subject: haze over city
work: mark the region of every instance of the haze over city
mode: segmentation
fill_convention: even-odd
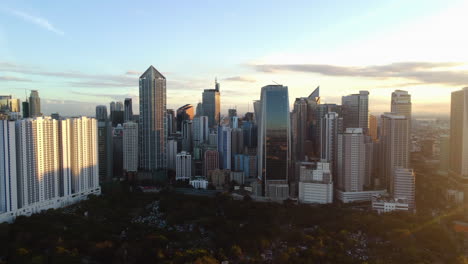
[[[134,100],[134,111],[138,109],[138,78],[151,63],[167,77],[168,108],[176,109],[187,102],[195,105],[200,102],[203,89],[213,88],[215,77],[221,83],[223,114],[227,114],[227,108],[237,108],[240,113],[253,110],[252,101],[258,99],[261,87],[274,82],[289,86],[290,104],[296,98],[312,92],[317,86],[321,86],[321,97],[323,103],[340,103],[341,96],[364,90],[370,91],[370,113],[388,112],[389,94],[396,89],[404,89],[413,95],[413,115],[449,115],[450,93],[467,84],[468,37],[464,32],[466,12],[468,8],[466,1],[388,1],[384,2],[366,1],[343,2],[296,1],[286,4],[282,1],[244,1],[233,3],[210,1],[177,3],[156,1],[97,3],[93,1],[75,3],[48,1],[35,2],[3,1],[0,8],[0,83],[2,92],[24,99],[26,90],[40,90],[44,114],[59,112],[63,115],[93,115],[96,105],[129,97]]]

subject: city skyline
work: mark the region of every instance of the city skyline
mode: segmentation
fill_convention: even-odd
[[[200,4],[201,13],[191,12],[192,4],[181,6],[165,3],[145,3],[176,15],[172,18],[165,15],[161,18],[154,18],[146,9],[117,2],[111,6],[95,3],[78,7],[68,4],[64,7],[55,2],[56,9],[47,9],[42,5],[7,2],[0,7],[0,23],[9,27],[0,27],[0,80],[2,92],[24,100],[25,90],[38,90],[44,105],[43,111],[46,116],[56,111],[65,116],[80,114],[93,115],[96,105],[132,98],[135,113],[138,108],[138,77],[148,65],[153,64],[167,77],[168,109],[176,109],[184,104],[196,105],[202,101],[201,94],[204,89],[211,89],[216,76],[221,84],[222,102],[221,114],[226,115],[228,108],[237,108],[239,113],[253,112],[253,102],[263,86],[276,82],[290,87],[290,108],[295,99],[311,92],[319,84],[322,88],[322,103],[340,103],[341,96],[368,89],[371,113],[388,112],[389,94],[396,89],[406,89],[413,97],[413,114],[449,114],[451,92],[466,86],[466,64],[468,57],[464,51],[468,38],[459,33],[463,28],[463,19],[467,4],[459,0],[441,4],[434,1],[415,2],[398,1],[384,4],[365,1],[356,4],[326,5],[320,3],[296,2],[286,8],[278,2],[269,3],[270,12],[264,15],[262,0],[255,3],[228,5],[205,2]],[[143,57],[140,52],[149,50],[149,44],[136,42],[138,34],[152,27],[159,31],[163,23],[169,27],[163,30],[167,36],[164,41],[146,41],[158,47]],[[270,18],[281,9],[296,16],[285,24]],[[118,17],[122,13],[124,19],[102,20],[100,9],[105,9]],[[80,11],[90,14],[86,22],[79,17]],[[276,38],[276,40],[265,47],[265,40]],[[34,46],[29,45],[32,39],[36,42]],[[54,52],[42,52],[46,48]],[[255,30],[249,27],[256,24]],[[383,18],[375,21],[376,16]]]

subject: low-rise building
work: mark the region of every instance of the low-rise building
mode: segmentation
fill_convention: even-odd
[[[408,211],[410,210],[408,200],[405,198],[394,198],[387,196],[378,195],[374,195],[372,198],[372,209],[380,214],[395,211]]]

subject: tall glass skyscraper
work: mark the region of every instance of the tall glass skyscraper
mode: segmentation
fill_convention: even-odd
[[[29,113],[30,117],[36,117],[41,116],[41,111],[40,98],[37,90],[31,90],[30,96],[29,99],[29,106],[30,110]]]
[[[133,111],[132,102],[132,98],[126,98],[124,102],[124,122],[127,122],[132,121],[133,117]]]
[[[220,119],[220,93],[219,89],[220,85],[216,80],[215,83],[215,89],[205,89],[202,96],[202,102],[203,114],[204,116],[208,116],[208,124],[210,128],[216,127],[219,123]]]
[[[259,127],[258,157],[259,163],[259,177],[263,182],[265,195],[274,199],[285,199],[289,196],[288,173],[291,153],[290,152],[290,117],[288,91],[288,87],[280,85],[269,85],[262,88],[260,101],[261,107],[256,113]]]
[[[450,144],[449,149],[450,153],[449,164],[449,172],[452,178],[457,184],[457,185],[462,187],[465,193],[465,198],[468,194],[468,87],[466,87],[461,90],[452,92],[451,97],[451,106],[450,137]]]
[[[139,126],[139,165],[141,169],[148,171],[154,171],[166,168],[166,140],[167,136],[166,117],[166,78],[151,65],[139,78],[139,101],[140,105]]]
[[[342,113],[344,125],[344,129],[349,128],[362,128],[366,134],[368,133],[369,123],[369,113],[368,109],[369,95],[369,91],[360,91],[359,94],[353,94],[346,96],[342,96]]]

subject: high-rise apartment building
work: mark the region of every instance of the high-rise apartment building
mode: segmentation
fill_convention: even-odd
[[[138,124],[132,121],[124,123],[123,128],[123,169],[127,172],[137,172],[138,168]]]
[[[364,141],[363,128],[347,128],[344,132],[338,135],[337,161],[338,187],[341,190],[345,192],[359,192],[363,191],[365,175],[365,167],[366,151]]]
[[[49,117],[36,117],[38,118],[25,119],[14,122],[0,121],[0,148],[9,147],[8,151],[1,151],[2,160],[7,161],[0,164],[0,179],[1,185],[0,211],[8,210],[12,213],[0,214],[0,222],[13,220],[17,215],[27,215],[49,209],[61,207],[86,198],[90,194],[100,194],[98,171],[98,164],[97,127],[95,119],[86,117],[56,120]]]
[[[193,147],[193,122],[189,120],[184,120],[182,124],[182,150],[192,153]]]
[[[133,117],[133,113],[132,98],[126,98],[124,102],[124,122],[127,122],[132,121]]]
[[[269,85],[262,88],[261,93],[261,108],[256,111],[259,129],[258,154],[257,152],[259,162],[258,166],[259,178],[262,179],[265,189],[265,195],[274,199],[286,199],[289,195],[288,175],[290,159],[291,155],[290,150],[291,145],[290,138],[290,117],[289,104],[288,87],[280,85]]]
[[[166,78],[151,65],[139,78],[139,99],[140,103],[139,128],[139,167],[144,170],[149,171],[161,170],[166,168],[166,140],[167,136],[166,115]]]
[[[30,96],[29,99],[29,113],[30,117],[37,117],[42,115],[41,112],[41,107],[40,98],[37,90],[31,90]]]
[[[449,149],[450,154],[449,165],[449,173],[452,179],[462,187],[463,187],[465,194],[465,198],[468,194],[468,86],[459,91],[452,92],[451,99],[450,139],[449,137],[450,144]]]
[[[381,116],[382,122],[380,145],[381,154],[380,157],[383,180],[392,195],[394,185],[393,181],[394,169],[397,167],[408,168],[409,164],[409,148],[410,142],[408,130],[409,126],[408,119],[404,116],[398,115],[391,113],[386,113]]]
[[[190,153],[184,151],[176,155],[176,180],[188,180],[191,178],[192,174],[192,158],[190,154]]]
[[[344,129],[349,128],[363,128],[364,133],[368,133],[369,123],[369,112],[368,108],[369,98],[369,91],[360,91],[359,94],[353,94],[346,96],[342,96],[342,115],[344,124]]]
[[[17,180],[16,161],[17,161],[16,152],[15,121],[0,120],[0,160],[3,162],[0,162],[0,214],[16,210],[18,208],[17,191]]]
[[[203,115],[208,117],[208,124],[210,128],[212,128],[218,126],[220,122],[220,92],[219,87],[220,87],[219,83],[215,80],[215,89],[205,89],[202,95],[202,99]]]

